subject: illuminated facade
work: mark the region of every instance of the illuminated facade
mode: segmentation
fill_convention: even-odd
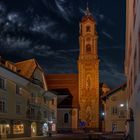
[[[74,130],[76,129],[85,127],[94,129],[99,130],[100,126],[100,119],[99,114],[100,110],[99,106],[99,95],[100,97],[99,90],[99,64],[97,43],[98,35],[97,37],[96,27],[96,23],[93,17],[89,11],[88,6],[87,8],[80,24],[80,30],[79,28],[80,33],[79,38],[79,49],[78,70],[78,74],[47,74],[46,79],[48,84],[48,88],[49,90],[53,90],[59,93],[58,99],[60,98],[60,101],[58,100],[58,126],[59,130],[63,129],[64,130]],[[69,119],[69,121],[65,121],[66,115]],[[63,90],[68,91],[63,94],[62,95]],[[108,87],[107,90],[108,92]]]
[[[140,119],[139,121],[140,115],[140,101],[139,103],[140,97],[140,15],[139,17],[140,9],[140,1],[138,0],[127,0],[126,3],[126,41],[125,60],[125,73],[127,77],[127,84],[128,102],[128,119],[127,123],[129,128],[129,134],[131,138],[130,137],[131,140],[136,139],[134,140],[139,140],[140,136],[139,129],[140,131]]]
[[[80,121],[85,122],[87,127],[94,128],[99,128],[99,62],[97,48],[97,40],[98,38],[96,30],[96,23],[91,14],[89,11],[88,7],[82,20],[80,24],[80,38],[79,36],[80,51],[78,63],[79,92],[79,103],[80,107],[79,116]]]
[[[38,64],[34,59],[23,61],[15,64],[9,61],[6,61],[2,59],[0,61],[0,138],[13,137],[18,137],[33,136],[42,135],[42,134],[46,135],[48,129],[48,125],[52,126],[56,128],[57,102],[56,96],[52,93],[47,90],[47,85],[45,79],[45,75],[43,71]],[[52,101],[53,99],[53,103],[52,105]],[[52,131],[56,131],[56,129],[54,130]]]

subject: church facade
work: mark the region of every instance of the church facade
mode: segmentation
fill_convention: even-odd
[[[94,129],[99,130],[100,126],[100,103],[99,96],[100,98],[99,87],[99,68],[98,49],[97,44],[98,36],[96,30],[96,23],[92,15],[87,6],[87,8],[81,22],[80,21],[79,38],[79,47],[78,70],[78,74],[48,74],[46,77],[47,82],[49,90],[52,90],[57,94],[58,98],[57,122],[58,122],[57,126],[58,130],[75,129],[85,127]]]

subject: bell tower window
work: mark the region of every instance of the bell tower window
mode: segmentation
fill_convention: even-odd
[[[86,26],[86,32],[90,32],[91,30],[90,26]]]
[[[86,46],[86,52],[89,53],[91,52],[91,46],[92,45],[88,44]]]

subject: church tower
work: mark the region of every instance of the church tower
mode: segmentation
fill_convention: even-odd
[[[79,113],[79,119],[81,122],[85,122],[86,126],[86,127],[98,129],[99,127],[99,62],[97,48],[97,40],[98,38],[96,30],[96,23],[92,15],[89,10],[88,5],[87,8],[80,24],[80,37],[79,35],[80,52],[78,62],[78,66],[79,86],[79,104],[80,108]]]

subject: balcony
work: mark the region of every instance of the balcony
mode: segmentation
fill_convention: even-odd
[[[27,110],[27,111],[26,115],[27,119],[32,120],[40,120],[42,117],[42,115],[40,111],[36,112],[37,113],[30,111],[32,110]]]
[[[39,105],[41,105],[42,101],[41,97],[32,97],[28,99],[28,104]]]

